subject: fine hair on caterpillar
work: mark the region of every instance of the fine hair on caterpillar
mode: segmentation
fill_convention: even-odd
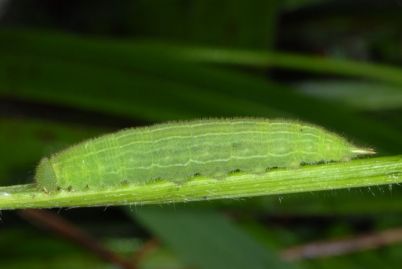
[[[219,179],[235,171],[258,174],[275,167],[280,168],[298,167],[303,164],[316,164],[322,162],[346,161],[359,156],[374,153],[372,149],[358,148],[342,137],[317,126],[301,122],[286,120],[275,120],[259,118],[224,118],[220,119],[198,120],[166,123],[145,127],[127,129],[82,142],[41,160],[36,170],[35,179],[39,188],[50,193],[58,190],[71,191],[81,191],[135,184],[139,185],[161,180],[183,183],[196,175],[206,176]]]

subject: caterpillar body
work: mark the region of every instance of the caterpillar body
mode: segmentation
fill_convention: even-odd
[[[189,121],[159,124],[148,127],[127,129],[85,141],[41,160],[36,170],[35,179],[39,188],[48,192],[59,190],[80,191],[129,184],[144,184],[160,179],[183,183],[196,175],[203,175],[217,178],[236,170],[252,173],[260,173],[272,167],[293,167],[303,164],[314,164],[320,162],[345,161],[363,154],[373,154],[373,150],[359,148],[337,135],[317,126],[299,122],[280,120],[239,118],[235,119],[218,119]]]

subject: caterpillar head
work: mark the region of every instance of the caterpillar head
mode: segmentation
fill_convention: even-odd
[[[48,158],[44,157],[46,158],[42,158],[39,164],[36,169],[35,180],[37,184],[38,187],[46,192],[52,192],[57,190],[57,186],[56,175],[52,165]]]

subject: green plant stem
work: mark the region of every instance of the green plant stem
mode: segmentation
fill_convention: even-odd
[[[218,180],[204,177],[197,177],[186,183],[180,185],[170,182],[162,181],[140,186],[127,186],[104,190],[91,190],[83,192],[70,192],[64,191],[57,193],[49,194],[36,189],[35,184],[5,187],[0,188],[0,209],[35,208],[65,207],[125,205],[130,204],[135,205],[184,202],[229,198],[233,198],[315,191],[369,186],[398,183],[402,183],[402,155],[396,156],[362,159],[345,162],[303,166],[299,168],[289,169],[274,169],[259,175],[241,173],[237,173]]]

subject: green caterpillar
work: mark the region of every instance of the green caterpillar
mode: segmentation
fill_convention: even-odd
[[[55,154],[49,158],[43,158],[37,168],[35,177],[38,187],[47,192],[59,190],[78,191],[89,189],[104,188],[127,184],[143,184],[159,179],[163,179],[176,182],[185,182],[195,175],[202,175],[218,178],[236,170],[252,173],[260,173],[272,167],[296,167],[301,164],[314,164],[320,162],[345,161],[363,154],[375,153],[370,149],[361,149],[347,142],[344,138],[313,125],[291,121],[246,118],[228,119],[200,120],[159,124],[148,127],[128,129],[85,141]]]

